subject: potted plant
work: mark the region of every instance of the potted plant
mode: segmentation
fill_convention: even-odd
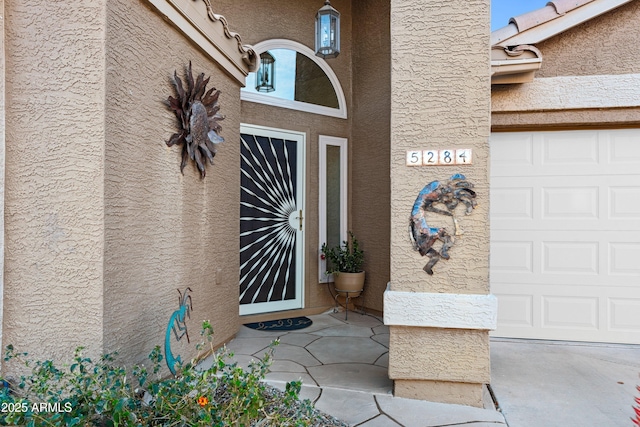
[[[360,295],[364,287],[365,273],[361,268],[364,261],[364,254],[352,232],[350,230],[349,235],[349,241],[343,241],[343,244],[329,249],[324,242],[321,249],[327,263],[327,269],[326,274],[334,274],[334,284],[337,293],[350,298],[354,298]]]

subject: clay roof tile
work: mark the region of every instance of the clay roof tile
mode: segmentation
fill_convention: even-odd
[[[552,5],[556,8],[557,14],[562,15],[587,3],[589,3],[594,0],[554,0],[547,3],[547,5]]]
[[[595,0],[552,0],[554,1],[549,1],[545,7],[511,18],[509,23],[513,23],[517,26],[518,32],[522,32],[557,18],[572,10],[591,2]]]

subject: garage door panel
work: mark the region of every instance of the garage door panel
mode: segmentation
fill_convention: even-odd
[[[532,220],[533,218],[533,187],[519,186],[521,187],[492,187],[491,192],[490,201],[493,218],[498,219]]]
[[[541,166],[548,169],[554,169],[558,167],[574,169],[577,166],[582,167],[587,166],[591,168],[599,165],[600,155],[600,148],[598,134],[594,132],[584,131],[580,132],[564,133],[565,132],[548,133],[541,133],[537,134],[542,140],[540,147],[542,151]]]
[[[498,296],[500,303],[498,306],[499,329],[507,327],[519,329],[524,328],[533,328],[533,307],[534,295],[513,294],[503,293],[497,294],[492,289],[492,292]]]
[[[628,129],[624,130],[618,130],[615,132],[600,132],[608,143],[608,158],[610,163],[619,166],[628,166],[635,169],[640,162],[640,133],[635,129]]]
[[[552,231],[547,230],[537,231],[494,230],[492,234],[490,253],[491,283],[518,282],[524,280],[534,283],[552,283],[565,286],[577,285],[598,286],[609,286],[612,282],[619,286],[638,287],[640,280],[640,232],[598,230],[578,233],[572,230]]]
[[[498,319],[498,329],[491,335],[512,337],[588,341],[635,343],[640,332],[640,295],[637,289],[612,286],[609,290],[597,287],[579,286],[567,292],[567,288],[553,284],[537,284],[525,283],[510,285],[505,283],[492,285],[492,292],[499,298]],[[606,295],[612,292],[621,296],[612,298]]]
[[[640,220],[640,185],[629,186],[631,182],[627,182],[626,185],[613,185],[608,188],[608,204],[609,208],[608,211],[610,219],[635,220]]]
[[[637,173],[637,166],[640,161],[640,137],[636,128],[626,130],[618,130],[554,132],[494,133],[491,138],[492,164],[499,168],[491,173],[493,177],[504,176],[532,176],[549,175],[564,176],[600,174],[623,175]],[[494,151],[498,157],[494,159]]]
[[[516,170],[515,168],[522,168],[533,167],[533,133],[494,133],[491,137],[491,145],[497,149],[492,152],[491,163],[500,166],[500,170],[503,174],[505,171]]]
[[[523,274],[521,273],[533,273],[533,241],[492,241],[490,250],[491,256],[490,260],[492,275],[501,272],[508,274],[511,273]]]
[[[567,186],[558,187],[542,187],[543,198],[542,219],[557,220],[566,220],[599,219],[599,187],[595,186]]]
[[[610,330],[622,332],[627,332],[640,333],[640,298],[608,298],[609,320],[609,324]]]
[[[630,276],[635,280],[640,282],[640,241],[629,242],[615,241],[611,241],[608,245],[609,271],[609,275],[620,276]]]
[[[542,295],[542,328],[563,329],[590,329],[596,331],[599,329],[599,299],[596,297],[588,297],[566,296]]]
[[[491,237],[490,272],[491,290],[499,299],[497,336],[546,339],[632,343],[640,343],[640,129],[617,130],[550,132],[529,132],[491,135]]]
[[[599,271],[599,243],[591,241],[584,242],[566,241],[542,241],[543,249],[543,261],[541,274],[545,275],[554,274],[569,274],[577,276],[590,275],[598,275]]]

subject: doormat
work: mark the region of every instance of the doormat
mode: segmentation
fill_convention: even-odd
[[[306,317],[297,317],[293,318],[290,318],[270,321],[249,323],[243,325],[256,330],[273,331],[288,331],[302,329],[307,327],[312,324],[312,320]]]

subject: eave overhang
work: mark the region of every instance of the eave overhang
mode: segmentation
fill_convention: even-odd
[[[492,84],[502,84],[525,83],[533,81],[535,71],[541,67],[542,57],[539,50],[533,46],[634,0],[551,0],[545,7],[511,18],[508,25],[491,33],[491,66]],[[516,53],[523,49],[531,51],[535,57],[530,54],[511,58],[511,53]]]
[[[253,48],[249,45],[244,45],[239,34],[231,31],[224,16],[218,15],[213,12],[210,0],[202,0],[202,2],[195,2],[191,0],[146,0],[152,5],[169,21],[174,25],[188,38],[201,48],[207,55],[220,64],[223,69],[244,87],[247,74],[256,70],[258,65],[258,58]]]
[[[535,72],[541,67],[542,61],[542,56],[539,50],[533,46],[527,45],[523,45],[512,48],[505,48],[498,46],[492,47],[491,54],[491,84],[505,84],[528,83],[533,81]]]

